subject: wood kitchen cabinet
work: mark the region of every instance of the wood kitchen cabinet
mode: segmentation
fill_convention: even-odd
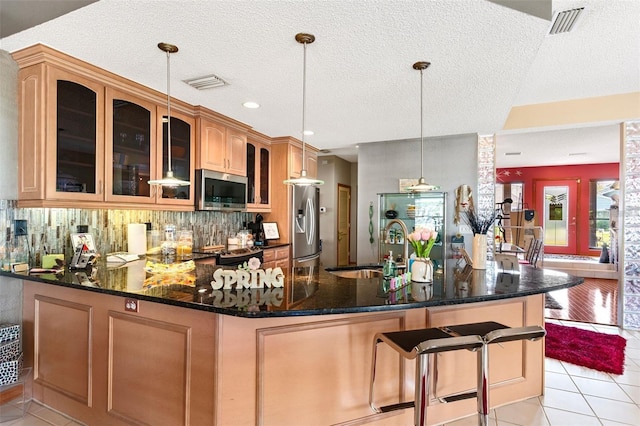
[[[286,244],[286,246],[270,248],[268,247],[263,248],[263,263],[262,268],[265,269],[279,267],[286,272],[290,266],[290,246]]]
[[[528,294],[545,285],[560,286],[563,281],[570,285],[579,281],[563,277],[541,278],[544,274],[521,271],[528,288],[503,297],[481,289],[490,299],[457,296],[457,280],[452,276],[436,286],[452,291],[441,300],[386,305],[376,297],[376,284],[358,285],[323,271],[284,278],[284,288],[216,290],[208,296],[210,268],[200,268],[198,287],[171,285],[142,289],[138,278],[121,268],[105,273],[100,267],[101,288],[64,282],[27,277],[22,281],[23,352],[25,366],[33,368],[32,399],[61,412],[84,424],[117,426],[124,425],[300,425],[300,419],[313,419],[313,425],[359,424],[378,425],[411,425],[413,409],[399,410],[393,413],[372,413],[368,399],[370,366],[371,346],[375,333],[493,321],[515,328],[544,324],[544,294]],[[539,396],[544,392],[544,340],[507,342],[489,347],[491,408]],[[458,351],[438,355],[428,408],[431,424],[444,424],[477,411],[476,399],[442,399],[476,390],[476,352]],[[382,349],[377,352],[376,400],[388,404],[407,399],[414,392],[414,363],[402,361],[394,350]],[[468,278],[473,289],[505,285],[497,272],[474,270]],[[281,245],[265,248],[275,252],[289,248]],[[249,304],[260,307],[259,311],[248,311]]]
[[[147,181],[165,176],[168,170],[168,143],[167,108],[115,89],[106,88],[107,108],[106,123],[112,123],[106,130],[106,146],[107,164],[111,164],[111,168],[107,167],[106,185],[106,202],[112,202],[185,206],[190,209],[194,206],[193,185],[170,188],[149,185]],[[172,169],[176,177],[188,181],[194,182],[194,160],[193,151],[195,128],[195,119],[191,116],[172,109],[171,119],[172,147]]]
[[[292,192],[290,186],[284,184],[283,181],[290,178],[300,176],[302,160],[302,146],[300,141],[292,137],[280,137],[271,139],[271,155],[273,159],[271,175],[272,182],[271,189],[271,205],[280,207],[264,215],[265,222],[277,222],[280,236],[278,242],[283,243],[291,243],[291,230],[292,226],[291,219]],[[317,177],[317,148],[305,144],[305,153],[308,177]]]
[[[190,115],[176,111],[172,107],[171,116],[171,156],[172,170],[175,177],[186,181],[195,182],[195,118]],[[188,186],[172,187],[157,187],[156,202],[163,205],[168,204],[179,206],[194,207],[194,184]],[[158,132],[163,134],[161,151],[157,157],[158,161],[157,170],[162,170],[161,175],[165,177],[168,170],[168,140],[167,109],[163,107],[157,109],[160,118],[157,122],[159,126]]]
[[[145,424],[150,425],[213,425],[216,406],[215,394],[217,354],[215,350],[217,315],[140,300],[135,301],[138,312],[127,311],[124,297],[78,290],[24,281],[24,342],[25,364],[33,367],[33,398],[42,403],[53,407],[86,424],[115,425]]]
[[[151,204],[155,202],[148,183],[152,176],[157,176],[158,172],[155,160],[157,153],[157,136],[155,123],[157,119],[155,104],[124,92],[113,89],[107,87],[106,94],[107,104],[106,123],[112,123],[106,127],[106,163],[112,166],[107,168],[106,185],[106,202],[131,202]]]
[[[197,142],[196,146],[197,150],[196,163],[198,168],[245,176],[247,172],[246,150],[248,126],[201,107],[196,107]]]
[[[303,164],[305,169],[307,172],[307,176],[311,178],[317,178],[317,150],[309,145],[305,144],[304,163],[303,162],[303,151],[301,146],[293,145],[289,145],[290,165],[290,177],[295,178],[300,177]]]
[[[246,153],[247,169],[246,175],[248,180],[248,194],[247,211],[252,212],[263,212],[271,210],[271,201],[270,197],[271,189],[271,152],[270,141],[268,137],[252,130],[248,134]]]
[[[149,208],[168,210],[194,210],[193,190],[188,188],[186,193],[170,193],[162,189],[150,188],[147,181],[161,177],[166,170],[166,136],[164,147],[157,136],[164,134],[162,120],[166,105],[167,96],[42,45],[35,45],[12,54],[19,67],[19,145],[18,163],[19,176],[18,207],[47,207],[104,208],[106,203],[108,207]],[[172,101],[172,140],[176,147],[174,162],[183,179],[193,181],[194,158],[193,154],[195,121],[192,107],[179,101]]]
[[[18,157],[18,198],[25,206],[36,205],[42,200],[48,199],[66,201],[101,201],[103,197],[104,173],[104,88],[99,82],[74,73],[39,63],[19,71],[19,115],[20,123]]]

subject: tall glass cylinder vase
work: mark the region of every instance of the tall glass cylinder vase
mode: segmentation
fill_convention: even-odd
[[[474,234],[473,240],[472,251],[472,265],[473,269],[486,269],[487,253],[488,248],[487,245],[487,234]]]

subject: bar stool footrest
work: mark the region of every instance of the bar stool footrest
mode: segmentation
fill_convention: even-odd
[[[472,392],[464,393],[445,397],[438,399],[442,402],[448,403],[467,399],[475,398],[477,397],[477,393],[478,392],[474,391]]]
[[[404,409],[410,408],[414,408],[416,402],[412,401],[407,401],[409,402],[405,402],[388,405],[380,407],[379,410],[382,413],[394,411]]]

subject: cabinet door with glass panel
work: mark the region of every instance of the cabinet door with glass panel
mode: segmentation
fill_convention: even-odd
[[[446,258],[446,244],[442,243],[446,240],[445,220],[446,216],[446,192],[426,192],[424,193],[387,193],[379,194],[379,227],[380,231],[379,244],[379,258],[381,262],[392,250],[395,259],[403,254],[405,244],[408,244],[408,254],[410,258],[414,250],[405,235],[421,229],[430,229],[438,231],[438,237],[430,255],[435,267],[441,266]],[[398,221],[405,225],[406,231],[402,226]]]
[[[247,210],[253,212],[266,211],[270,211],[271,207],[270,198],[270,178],[271,152],[269,144],[258,141],[254,136],[249,136],[246,147],[247,153],[247,175],[248,183],[247,198],[248,196]]]
[[[123,92],[108,88],[106,94],[106,162],[107,166],[106,177],[106,201],[118,202],[154,203],[155,199],[147,182],[158,173],[156,160],[157,156],[156,127],[156,104]]]
[[[194,174],[195,154],[194,150],[195,132],[195,119],[172,108],[171,113],[171,168],[176,178],[193,183],[189,186],[163,187],[152,188],[152,195],[155,191],[157,204],[170,205],[183,205],[194,206]],[[155,169],[161,171],[157,179],[166,176],[169,166],[168,132],[167,117],[167,108],[158,107],[159,124],[158,133],[162,135],[162,146],[158,156],[158,163]]]
[[[102,119],[104,108],[104,86],[85,78],[49,66],[47,97],[56,108],[50,106],[47,112],[47,140],[44,161],[46,165],[51,164],[49,159],[55,159],[55,168],[46,167],[46,199],[63,199],[79,201],[99,201],[103,199],[103,180],[104,166],[103,145],[104,123]],[[23,158],[23,164],[34,159]]]

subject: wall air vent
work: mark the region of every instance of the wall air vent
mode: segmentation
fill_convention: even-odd
[[[520,156],[521,154],[521,152],[505,152],[504,156]]]
[[[581,17],[584,10],[584,6],[583,8],[578,8],[557,12],[553,21],[551,27],[549,31],[549,35],[553,35],[568,32],[572,30],[575,26],[579,18]]]
[[[204,90],[228,85],[228,83],[215,75],[210,75],[206,76],[185,80],[182,81],[199,90]]]

